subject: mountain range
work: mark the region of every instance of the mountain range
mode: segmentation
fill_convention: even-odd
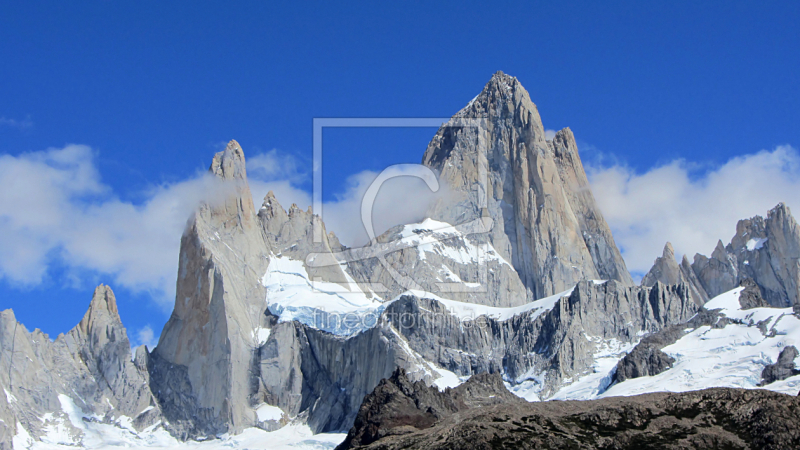
[[[351,431],[343,446],[365,445],[365,407],[381,418],[398,405],[379,390],[416,385],[405,395],[432,397],[443,413],[411,414],[406,428],[376,423],[389,437],[426,428],[450,429],[449,416],[464,404],[473,410],[507,408],[564,421],[581,411],[630,407],[624,401],[605,398],[668,391],[677,393],[646,398],[665,404],[695,401],[689,392],[709,388],[765,388],[778,393],[751,394],[766,402],[794,404],[800,381],[795,362],[800,332],[800,229],[786,205],[780,203],[763,217],[740,220],[728,245],[720,241],[709,257],[699,254],[678,263],[670,243],[638,285],[634,282],[592,193],[572,131],[566,127],[549,140],[536,107],[518,80],[498,71],[474,99],[438,130],[422,156],[422,165],[434,172],[450,194],[432,203],[423,221],[391,228],[361,248],[346,248],[314,212],[292,205],[286,210],[271,191],[257,209],[248,186],[244,151],[235,140],[214,156],[209,170],[218,182],[218,194],[201,204],[189,219],[181,240],[174,309],[155,347],[132,350],[110,286],[98,286],[83,318],[74,329],[53,339],[38,330],[28,331],[9,309],[0,313],[0,386],[0,448],[92,448],[237,445],[266,445],[289,432],[298,445],[334,448]],[[576,400],[564,411],[546,412],[549,401],[531,406],[525,401]],[[751,395],[735,389],[714,391],[715,409],[723,399]],[[483,388],[499,401],[470,400]],[[718,435],[728,429],[721,424],[707,433]]]

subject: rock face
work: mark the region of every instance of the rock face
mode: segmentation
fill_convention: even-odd
[[[419,384],[412,384],[399,372],[390,379],[382,381],[372,394],[366,397],[354,426],[337,450],[422,448],[429,449],[478,449],[501,448],[528,449],[557,448],[594,449],[623,448],[691,448],[774,449],[797,448],[800,444],[799,418],[800,404],[796,397],[767,391],[717,388],[685,393],[661,393],[587,401],[568,401],[531,403],[510,401],[497,404],[469,404],[491,392],[500,399],[502,386],[489,376],[469,381],[470,391],[451,390],[443,394]]]
[[[225,150],[215,155],[209,172],[216,176],[220,196],[200,206],[189,222],[181,241],[175,308],[161,335],[151,361],[153,391],[158,395],[168,419],[180,435],[199,435],[241,430],[254,423],[254,413],[251,407],[250,386],[253,370],[253,350],[259,346],[252,332],[263,325],[265,289],[255,281],[266,271],[268,251],[254,208],[246,176],[244,156],[239,144],[232,140]]]
[[[482,316],[470,322],[447,314],[447,310],[435,301],[405,297],[388,307],[385,314],[405,320],[392,322],[397,331],[423,359],[461,376],[470,376],[482,372],[501,373],[514,384],[538,378],[539,397],[546,398],[563,385],[564,381],[589,373],[600,344],[613,339],[625,343],[636,343],[640,335],[655,332],[670,324],[688,320],[699,309],[689,298],[686,288],[659,284],[652,288],[640,288],[612,281],[599,285],[592,282],[579,282],[569,295],[557,301],[549,311],[535,310],[520,313],[506,320]]]
[[[558,132],[552,141],[547,141],[539,114],[528,93],[516,78],[497,72],[481,93],[448,124],[440,128],[425,152],[422,163],[439,173],[439,180],[453,192],[453,198],[433,206],[429,217],[452,224],[466,223],[487,216],[494,220],[488,239],[502,258],[511,263],[529,293],[528,300],[545,297],[567,289],[582,279],[611,279],[630,285],[632,281],[604,219],[591,193],[572,133],[568,128]],[[464,125],[464,119],[484,119],[476,126]]]
[[[766,219],[760,216],[738,221],[736,234],[728,245],[723,247],[722,242],[718,243],[710,259],[700,254],[696,255],[692,267],[700,282],[710,297],[718,295],[737,286],[745,278],[753,279],[760,288],[764,298],[770,305],[777,307],[791,306],[800,302],[800,228],[785,204],[781,203],[769,211]]]
[[[667,242],[664,248],[662,256],[656,259],[654,265],[647,274],[642,278],[642,286],[652,286],[659,282],[670,285],[676,285],[684,282],[690,290],[691,295],[694,301],[699,305],[704,304],[709,298],[702,285],[694,272],[685,255],[684,256],[681,265],[677,264],[673,247],[671,243]]]
[[[517,306],[526,303],[529,295],[514,268],[490,243],[485,232],[471,233],[474,229],[470,226],[460,227],[428,219],[421,223],[395,227],[378,237],[375,242],[361,249],[348,251],[358,259],[350,264],[348,268],[359,282],[373,286],[382,286],[375,292],[386,299],[392,299],[410,289],[429,292],[449,299],[484,305],[504,307]],[[380,264],[377,258],[370,256],[379,249],[385,253],[386,265]]]
[[[744,286],[744,290],[739,294],[739,302],[742,309],[749,309],[761,307],[767,307],[771,306],[763,297],[761,289],[755,281],[750,278],[745,278],[740,282],[740,286]]]
[[[615,382],[622,382],[628,379],[656,375],[672,367],[675,359],[666,354],[654,345],[650,344],[638,344],[633,350],[618,362],[613,380]]]
[[[762,373],[762,385],[767,385],[777,381],[782,380],[800,374],[800,370],[796,369],[795,360],[800,354],[795,346],[787,346],[781,352],[776,363],[766,366]]]
[[[65,431],[59,438],[65,445],[74,445],[82,440],[84,430],[73,422],[68,415],[74,410],[104,423],[113,424],[124,417],[130,418],[132,427],[141,430],[162,420],[160,409],[148,386],[149,375],[146,367],[132,360],[129,340],[118,314],[115,296],[109,287],[101,285],[95,291],[89,308],[80,323],[68,333],[60,335],[53,341],[38,329],[30,332],[16,320],[11,310],[0,312],[0,345],[4,350],[0,365],[0,380],[6,395],[0,398],[0,447],[11,448],[11,437],[20,433],[20,427],[33,439],[37,440],[48,437],[47,428],[59,427]]]
[[[382,378],[389,377],[396,367],[404,368],[411,379],[429,384],[441,381],[450,371],[459,378],[486,372],[501,374],[513,382],[523,382],[537,374],[542,381],[538,388],[541,396],[545,397],[559,388],[564,381],[590,372],[594,354],[605,340],[612,339],[633,344],[641,334],[660,330],[669,323],[685,321],[698,310],[684,288],[659,284],[652,288],[626,287],[614,281],[599,285],[592,282],[582,282],[567,296],[554,301],[553,307],[524,311],[514,316],[497,318],[485,315],[462,317],[449,311],[441,301],[407,294],[395,301],[380,314],[374,327],[348,338],[327,333],[297,322],[275,323],[269,338],[258,352],[260,379],[267,394],[265,402],[279,406],[290,416],[306,414],[309,425],[317,432],[345,430],[354,422],[361,401]]]

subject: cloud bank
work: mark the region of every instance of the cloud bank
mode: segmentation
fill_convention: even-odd
[[[0,249],[0,277],[13,285],[30,288],[48,281],[85,288],[87,283],[96,283],[97,277],[110,277],[113,285],[148,294],[167,312],[173,304],[180,240],[187,220],[200,202],[220,193],[219,181],[207,173],[200,173],[179,182],[155,186],[137,196],[144,200],[137,204],[121,200],[111,187],[103,182],[96,165],[96,154],[86,145],[70,145],[16,156],[0,155]],[[300,187],[309,178],[303,167],[292,155],[273,150],[248,157],[247,168],[255,205],[260,205],[267,192],[272,190],[286,208],[294,202],[305,209],[311,202],[311,194]],[[415,178],[401,177],[387,182],[378,195],[374,213],[377,234],[392,226],[421,219],[429,198],[435,197],[423,182]],[[360,202],[363,194],[377,174],[367,171],[349,177],[346,190],[324,206],[324,216],[329,230],[334,231],[345,244],[356,245],[366,242],[366,233],[360,220]],[[146,343],[146,334],[137,337],[139,342]]]
[[[157,300],[164,305],[172,303],[180,237],[188,217],[198,203],[213,191],[215,181],[210,176],[201,174],[181,182],[154,187],[145,193],[145,201],[138,205],[120,200],[108,185],[103,183],[95,164],[95,155],[89,147],[81,145],[69,145],[63,148],[29,153],[18,156],[0,155],[0,183],[4,188],[0,193],[0,276],[13,284],[28,286],[40,284],[49,276],[49,270],[55,265],[63,266],[73,281],[87,276],[86,271],[111,275],[117,284],[136,291],[150,291]]]
[[[782,201],[790,207],[800,207],[800,156],[797,150],[785,144],[770,151],[764,151],[734,158],[717,167],[703,167],[685,160],[676,160],[640,174],[620,163],[607,167],[586,165],[593,192],[620,248],[629,270],[641,274],[646,273],[661,253],[665,242],[670,241],[678,255],[687,254],[691,259],[695,253],[710,254],[719,239],[727,244],[735,233],[735,227],[738,220],[756,215],[765,216],[767,211]]]
[[[13,156],[0,154],[0,269],[0,278],[16,286],[35,286],[47,281],[83,285],[96,282],[97,275],[110,278],[112,285],[150,294],[167,312],[173,304],[180,238],[189,217],[200,201],[220,191],[216,179],[203,172],[178,182],[154,186],[138,196],[144,200],[136,204],[124,201],[103,181],[96,165],[96,154],[86,145],[69,145],[65,147]],[[726,242],[733,236],[738,219],[764,214],[778,202],[786,202],[790,207],[800,205],[800,153],[788,145],[735,158],[718,167],[707,168],[680,159],[639,174],[625,165],[585,165],[595,196],[631,272],[642,274],[649,269],[667,241],[672,242],[678,254],[710,253],[719,238]],[[307,185],[309,174],[294,157],[275,150],[248,157],[248,173],[256,207],[271,189],[285,208],[294,203],[305,209],[311,202],[311,194],[300,186]],[[419,178],[404,176],[389,180],[380,190],[372,212],[376,235],[395,225],[421,221],[429,204],[447,193],[442,190],[434,194]],[[358,246],[368,239],[360,218],[361,199],[378,173],[366,171],[349,176],[345,189],[322,207],[327,229],[337,234],[344,245]],[[150,340],[146,329],[135,340],[144,344]]]

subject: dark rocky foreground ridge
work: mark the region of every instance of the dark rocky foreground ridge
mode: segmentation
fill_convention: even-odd
[[[718,388],[682,393],[658,393],[584,401],[554,401],[530,403],[516,399],[507,391],[498,375],[477,375],[459,387],[440,392],[419,382],[412,383],[400,368],[388,379],[383,380],[364,400],[352,429],[337,450],[360,449],[556,449],[783,449],[800,448],[800,398],[764,390]]]

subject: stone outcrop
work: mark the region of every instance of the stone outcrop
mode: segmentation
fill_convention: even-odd
[[[786,205],[782,203],[769,211],[766,219],[760,216],[738,221],[736,232],[729,245],[723,247],[722,242],[718,243],[710,259],[699,254],[694,257],[692,267],[699,281],[711,298],[737,286],[744,278],[751,278],[760,288],[764,299],[771,305],[777,307],[788,307],[800,302],[800,228]]]
[[[426,429],[443,419],[461,411],[493,405],[513,405],[525,402],[511,393],[503,385],[502,378],[497,374],[481,374],[473,376],[465,383],[453,389],[448,388],[443,392],[429,387],[420,381],[412,382],[403,369],[397,369],[389,379],[383,379],[370,394],[365,397],[355,421],[346,439],[337,449],[353,448],[370,444],[382,438],[396,434],[403,434],[403,430]]]
[[[795,360],[800,354],[795,346],[787,346],[780,353],[777,361],[773,364],[767,365],[762,372],[762,386],[800,374],[800,370],[796,369]]]
[[[629,285],[632,281],[605,221],[595,202],[579,157],[573,134],[568,128],[558,132],[552,141],[547,141],[539,114],[529,95],[516,78],[497,72],[480,94],[437,132],[425,153],[422,163],[439,173],[439,181],[450,189],[452,196],[431,208],[430,217],[452,224],[467,223],[487,216],[494,220],[488,239],[500,255],[512,265],[529,293],[528,300],[545,297],[567,289],[582,279],[616,280]]]
[[[762,307],[769,307],[771,306],[764,298],[762,294],[761,289],[755,281],[750,278],[745,278],[740,281],[740,286],[745,287],[739,295],[739,303],[742,309],[748,309]]]
[[[619,361],[614,374],[613,381],[619,383],[632,378],[636,378],[644,376],[653,376],[671,368],[675,360],[656,346],[651,344],[638,344],[634,349]]]
[[[388,450],[410,448],[441,449],[478,449],[501,448],[527,449],[556,448],[595,449],[624,448],[671,448],[694,449],[719,448],[746,449],[783,449],[800,447],[800,403],[796,397],[769,391],[719,388],[685,393],[660,393],[586,401],[535,402],[506,402],[469,407],[470,399],[482,398],[489,392],[502,399],[501,388],[492,377],[471,380],[463,386],[470,385],[474,393],[452,390],[443,394],[419,384],[412,384],[399,372],[389,379],[382,381],[372,394],[366,397],[354,426],[337,450],[360,449]],[[488,386],[477,390],[480,383]]]
[[[65,432],[62,437],[67,445],[75,445],[81,441],[84,431],[69,420],[68,413],[73,408],[104,423],[114,424],[124,417],[130,418],[132,427],[141,430],[162,420],[160,409],[148,386],[149,375],[146,367],[132,360],[129,340],[120,319],[114,294],[108,286],[100,285],[95,291],[88,310],[78,325],[67,333],[60,335],[53,341],[38,329],[31,332],[17,322],[12,310],[0,312],[0,345],[4,350],[0,363],[0,382],[6,394],[0,398],[0,448],[10,448],[10,437],[20,433],[19,426],[33,439],[39,439],[48,427],[61,427]]]

